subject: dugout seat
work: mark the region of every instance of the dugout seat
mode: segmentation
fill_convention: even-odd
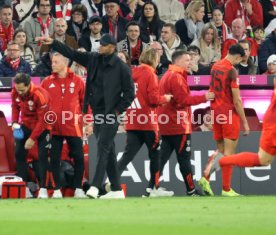
[[[0,175],[5,175],[14,174],[16,173],[15,152],[15,144],[12,131],[10,127],[9,127],[4,114],[1,110],[0,112]]]

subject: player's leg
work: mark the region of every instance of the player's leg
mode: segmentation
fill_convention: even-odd
[[[198,193],[195,188],[195,185],[193,179],[193,175],[191,163],[191,135],[189,134],[187,135],[180,135],[174,136],[174,148],[176,152],[177,158],[179,165],[180,171],[184,180],[187,191],[187,195],[191,196],[198,195]]]
[[[120,176],[125,169],[128,164],[133,160],[135,156],[138,152],[142,146],[144,142],[141,131],[127,131],[127,136],[126,145],[124,153],[122,157],[118,162],[118,171]]]
[[[168,160],[169,160],[174,148],[172,142],[172,140],[173,136],[161,136],[160,154],[160,175],[162,175],[164,167],[166,164]]]

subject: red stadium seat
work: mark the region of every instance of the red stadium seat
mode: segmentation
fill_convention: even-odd
[[[13,136],[11,128],[9,127],[4,114],[1,110],[0,112],[0,162],[0,175],[15,174],[16,170],[15,159],[15,145]]]
[[[245,115],[247,119],[249,126],[250,130],[253,131],[261,131],[262,127],[256,112],[253,108],[244,108]],[[241,123],[241,130],[243,131],[244,129]]]

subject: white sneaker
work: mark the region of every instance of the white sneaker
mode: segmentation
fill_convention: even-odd
[[[91,186],[87,192],[86,191],[86,195],[90,198],[92,198],[97,199],[99,195],[98,196],[99,192],[99,189],[97,187]]]
[[[83,190],[80,188],[76,188],[74,194],[74,198],[88,198],[85,194]]]
[[[145,190],[149,193],[149,197],[170,197],[174,195],[174,192],[172,191],[168,191],[164,188],[163,187],[159,187],[157,190],[155,187],[153,189],[149,188],[148,188]]]
[[[52,198],[57,199],[63,198],[61,191],[58,189],[59,190],[54,190],[54,192],[52,196]]]
[[[109,182],[105,184],[105,190],[107,193],[111,191],[111,183]]]
[[[33,198],[33,195],[30,190],[29,187],[26,187],[26,198]]]
[[[99,198],[101,199],[125,199],[125,195],[123,190],[119,190],[121,191],[111,191],[104,195]]]
[[[48,199],[48,193],[46,188],[40,188],[37,198],[40,199]]]

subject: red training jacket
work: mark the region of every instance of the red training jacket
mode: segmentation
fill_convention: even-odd
[[[126,115],[127,121],[125,125],[125,130],[151,130],[158,131],[158,122],[156,108],[160,105],[166,103],[164,96],[160,96],[158,80],[157,76],[154,69],[150,66],[145,64],[141,64],[141,65],[132,69],[132,76],[134,81],[135,89],[136,96],[130,107],[127,110]]]
[[[159,107],[158,112],[159,116],[159,127],[161,135],[172,135],[189,134],[192,132],[191,117],[191,105],[195,105],[206,102],[205,95],[195,96],[191,96],[189,87],[187,83],[187,72],[182,68],[178,66],[174,65],[170,65],[168,70],[161,79],[160,84],[160,91],[161,95],[168,94],[172,94],[173,98],[170,103],[169,103],[164,106]],[[165,120],[165,116],[162,119],[160,116],[165,114],[169,119],[167,123]]]
[[[82,109],[84,101],[84,94],[85,86],[83,81],[80,77],[75,74],[68,68],[67,78],[60,78],[54,73],[46,78],[42,81],[41,86],[48,91],[52,99],[51,110],[56,114],[57,120],[53,125],[52,132],[53,135],[70,136],[75,136],[82,137]]]
[[[13,88],[11,93],[12,99],[12,122],[19,123],[20,112],[21,114],[21,123],[25,126],[32,131],[30,138],[35,141],[41,134],[45,130],[51,128],[44,120],[45,113],[49,110],[49,106],[50,100],[49,95],[46,90],[36,86],[31,82],[30,89],[25,96],[20,96],[17,91]]]

